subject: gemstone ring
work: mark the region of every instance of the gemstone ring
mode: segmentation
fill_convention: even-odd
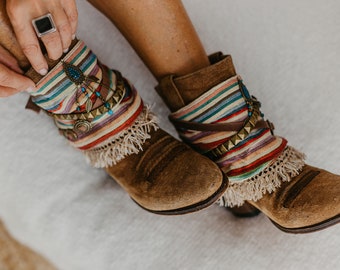
[[[52,33],[56,31],[57,30],[51,14],[49,13],[47,14],[42,16],[34,19],[32,21],[33,26],[36,33],[39,38],[50,33]]]

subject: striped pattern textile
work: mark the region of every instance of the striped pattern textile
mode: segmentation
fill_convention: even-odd
[[[65,57],[40,81],[37,84],[38,91],[31,94],[33,102],[43,109],[56,114],[65,114],[75,112],[77,107],[76,101],[76,97],[78,94],[78,99],[81,105],[86,102],[87,98],[79,89],[77,90],[76,86],[67,76],[63,69],[62,61],[67,62],[79,67],[84,74],[84,75],[89,76],[93,75],[101,81],[103,78],[103,74],[98,62],[96,55],[80,40]],[[113,76],[111,80],[115,83],[115,77]]]
[[[222,123],[228,123],[244,121],[248,118],[248,107],[239,83],[240,77],[235,76],[217,85],[186,106],[171,115],[176,119],[190,122],[207,123],[213,124]],[[260,129],[253,129],[246,139],[240,142],[217,160],[216,162],[222,170],[229,178],[230,181],[241,181],[246,180],[257,174],[273,160],[280,155],[287,145],[287,141],[281,137],[273,136],[269,128],[262,128]],[[233,131],[214,131],[206,132],[190,130],[179,128],[178,130],[181,138],[199,152],[203,154],[215,148],[225,142],[237,132]],[[245,92],[245,96],[250,95]]]
[[[111,98],[114,91],[109,91],[110,88],[115,91],[117,77],[115,72],[109,69],[98,61],[96,55],[80,40],[72,49],[37,85],[38,91],[32,94],[32,98],[33,102],[43,109],[54,114],[70,114],[74,113],[85,112],[85,104],[90,95],[94,105],[93,110],[104,103],[92,92],[88,96],[68,78],[63,68],[62,61],[78,66],[85,76],[93,76],[100,80],[97,82],[86,82],[83,86],[88,89],[90,87],[100,92],[103,97],[107,100]],[[102,146],[113,136],[117,135],[123,130],[132,125],[143,110],[143,102],[134,87],[124,78],[125,94],[121,102],[114,108],[113,112],[107,112],[94,118],[91,122],[92,127],[90,131],[85,133],[78,133],[76,139],[68,138],[71,142],[71,145],[82,150],[87,150]],[[76,120],[67,120],[55,119],[56,126],[62,130],[72,130]],[[100,81],[103,85],[99,85]]]

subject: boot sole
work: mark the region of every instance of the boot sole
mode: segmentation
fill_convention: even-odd
[[[235,216],[239,218],[249,218],[254,217],[260,214],[261,212],[260,210],[250,204],[246,202],[241,206],[232,207],[226,207],[226,209],[232,213]]]
[[[290,228],[284,227],[278,224],[274,221],[267,217],[277,228],[286,233],[299,234],[309,233],[319,231],[326,228],[336,224],[340,222],[340,213],[339,215],[314,225],[304,227],[296,228]],[[233,215],[239,218],[247,218],[254,217],[261,213],[261,211],[257,208],[246,202],[242,207],[226,208],[233,213]]]
[[[281,226],[270,219],[270,220],[276,227],[282,231],[287,232],[285,233],[300,234],[309,233],[319,231],[327,228],[340,222],[340,213],[339,215],[314,225],[304,227],[296,228],[288,228]]]
[[[228,182],[227,178],[223,177],[223,181],[222,184],[218,190],[211,196],[205,200],[198,203],[181,208],[170,210],[162,210],[160,211],[148,209],[142,206],[132,198],[133,201],[139,206],[143,209],[149,212],[160,215],[181,215],[196,212],[205,208],[211,205],[219,199],[223,194],[227,188],[228,186]]]

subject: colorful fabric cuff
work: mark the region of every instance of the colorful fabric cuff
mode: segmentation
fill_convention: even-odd
[[[273,177],[267,178],[267,183],[261,182],[264,185],[259,185],[259,179],[266,178],[266,173],[259,177],[259,174],[272,165],[275,161],[287,148],[287,141],[283,138],[274,136],[270,128],[256,128],[256,122],[264,119],[263,115],[259,110],[260,104],[255,98],[250,96],[247,89],[243,83],[241,77],[237,75],[217,85],[192,102],[171,115],[171,118],[183,121],[204,124],[233,124],[243,122],[244,126],[241,131],[200,131],[183,128],[177,128],[181,138],[199,152],[208,156],[211,158],[211,153],[216,152],[218,157],[214,160],[229,179],[229,185],[228,192],[224,196],[224,201],[228,206],[241,205],[245,200],[252,199],[258,200],[261,196],[255,190],[260,188],[261,194],[267,191],[272,191],[272,185],[268,182],[275,182],[278,174]],[[289,156],[294,156],[294,162],[291,158],[285,159],[284,163],[296,164],[293,171],[301,169],[304,163],[299,161],[304,159],[300,154],[291,148],[289,152],[295,152]],[[242,187],[236,189],[241,192],[237,192],[231,188],[236,185]],[[257,106],[256,111],[252,106]],[[246,188],[249,192],[244,192]],[[257,196],[253,196],[256,192]]]
[[[47,112],[54,120],[61,133],[69,140],[71,145],[83,151],[92,165],[96,167],[107,167],[115,164],[129,154],[137,153],[142,149],[142,145],[150,136],[151,129],[157,129],[156,118],[144,105],[142,100],[135,89],[118,71],[110,70],[99,62],[96,55],[80,40],[65,57],[43,78],[37,84],[38,91],[32,94],[32,101]]]
[[[245,121],[249,116],[249,110],[245,95],[249,96],[249,93],[244,94],[239,82],[241,80],[239,76],[234,76],[211,89],[194,101],[171,115],[174,118],[187,121],[209,124],[222,124]],[[232,148],[217,159],[216,162],[232,181],[242,181],[256,174],[266,163],[271,161],[283,151],[287,143],[285,139],[272,135],[271,130],[267,128],[258,129],[254,128],[245,139],[239,142]],[[224,143],[229,141],[238,131],[217,131],[213,132],[209,131],[204,132],[200,131],[186,130],[181,129],[180,132],[181,137],[201,153],[204,154]],[[262,119],[261,115],[257,118]]]

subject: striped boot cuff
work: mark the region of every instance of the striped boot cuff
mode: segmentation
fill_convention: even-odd
[[[199,152],[214,160],[228,178],[230,184],[220,203],[229,206],[240,205],[246,200],[256,200],[260,198],[259,190],[266,192],[279,185],[280,179],[288,179],[293,173],[284,169],[292,167],[293,172],[299,171],[304,163],[302,156],[295,150],[287,146],[287,141],[283,138],[274,136],[270,126],[259,125],[260,122],[265,123],[264,117],[260,110],[260,102],[250,95],[240,76],[237,75],[228,79],[213,87],[195,100],[172,114],[169,119],[173,119],[181,138]],[[279,171],[274,176],[264,172],[269,168],[280,159]],[[241,122],[241,127],[234,129],[229,127],[237,127]],[[190,128],[190,122],[193,128]]]
[[[157,120],[156,116],[151,112],[149,107],[145,106],[142,111],[134,122],[126,128],[119,133],[108,138],[107,140],[93,148],[83,151],[86,157],[88,162],[93,166],[99,168],[108,167],[116,164],[127,156],[133,154],[137,154],[141,151],[143,151],[143,145],[146,140],[150,138],[150,131],[158,129]]]
[[[305,164],[304,160],[306,156],[292,147],[287,146],[285,150],[280,155],[280,156],[269,163],[259,172],[255,175],[242,181],[229,181],[229,186],[221,198],[217,202],[219,205],[227,207],[242,206],[246,200],[259,201],[264,194],[273,192],[280,187],[282,182],[290,182],[292,178],[293,178],[299,174]]]
[[[98,167],[107,167],[117,163],[128,155],[141,151],[143,143],[150,137],[149,132],[158,128],[156,117],[145,107],[141,98],[131,83],[123,77],[118,71],[112,70],[101,64],[94,53],[80,40],[72,49],[50,72],[37,83],[38,92],[32,93],[32,101],[54,118],[55,123],[61,133],[69,140],[71,145],[83,151],[91,165]]]

